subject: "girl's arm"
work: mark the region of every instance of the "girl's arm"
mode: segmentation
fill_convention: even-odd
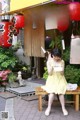
[[[63,75],[64,74],[64,70],[65,64],[63,59],[61,64],[62,68],[61,74]]]
[[[51,75],[52,75],[53,67],[51,63],[52,63],[52,61],[51,54],[48,54],[47,65],[48,74]]]

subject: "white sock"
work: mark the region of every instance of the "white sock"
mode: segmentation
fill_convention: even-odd
[[[68,115],[68,111],[64,108],[65,109],[62,109],[64,116]]]
[[[49,116],[51,109],[52,108],[47,108],[45,112],[45,115],[48,116]]]

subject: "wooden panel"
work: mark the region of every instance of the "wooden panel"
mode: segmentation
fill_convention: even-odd
[[[24,13],[25,18],[25,22],[24,35],[24,47],[25,55],[30,56],[31,56],[31,46],[32,48],[31,41],[31,35],[32,29],[31,31],[32,27],[32,20],[30,14],[27,12]]]
[[[41,50],[41,46],[45,47],[44,46],[44,20],[40,19],[37,19],[36,24],[37,29],[36,27],[36,29],[32,29],[32,56],[39,57],[44,57],[44,55],[42,51]]]
[[[40,42],[40,52],[42,57],[44,57],[44,54],[42,50],[41,49],[41,45],[44,49],[45,45],[45,35],[44,26],[45,28],[44,24],[44,20],[42,19],[40,20],[39,21],[39,28],[38,32],[39,36],[38,35]]]
[[[36,29],[32,29],[32,56],[38,57],[39,55],[40,57],[40,42],[38,38],[38,28]],[[38,25],[38,24],[37,23],[37,25]]]
[[[44,25],[44,20],[38,16],[40,16],[40,9],[38,8],[36,9],[32,9],[24,12],[25,18],[26,19],[25,22],[25,30],[23,31],[25,31],[24,35],[25,33],[24,37],[25,41],[24,39],[25,54],[28,56],[40,57],[44,57],[44,54],[41,50],[41,46],[44,47],[44,38],[45,40],[44,35],[44,30],[45,32]]]

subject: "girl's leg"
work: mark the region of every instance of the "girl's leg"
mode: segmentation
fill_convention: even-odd
[[[62,110],[64,115],[68,115],[68,111],[66,110],[65,105],[64,95],[59,95],[59,99],[61,104]]]
[[[51,108],[52,103],[54,98],[54,94],[50,93],[49,96],[48,102],[48,106],[45,112],[45,115],[48,116],[50,114]]]

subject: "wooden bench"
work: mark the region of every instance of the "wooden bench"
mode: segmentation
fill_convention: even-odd
[[[75,108],[76,109],[74,110],[79,111],[79,101],[80,89],[80,85],[76,90],[70,91],[66,91],[66,95],[74,95],[74,103],[73,101]],[[36,89],[35,93],[38,97],[38,107],[39,111],[42,111],[42,97],[43,95],[47,95],[48,93],[40,87],[36,87]]]

